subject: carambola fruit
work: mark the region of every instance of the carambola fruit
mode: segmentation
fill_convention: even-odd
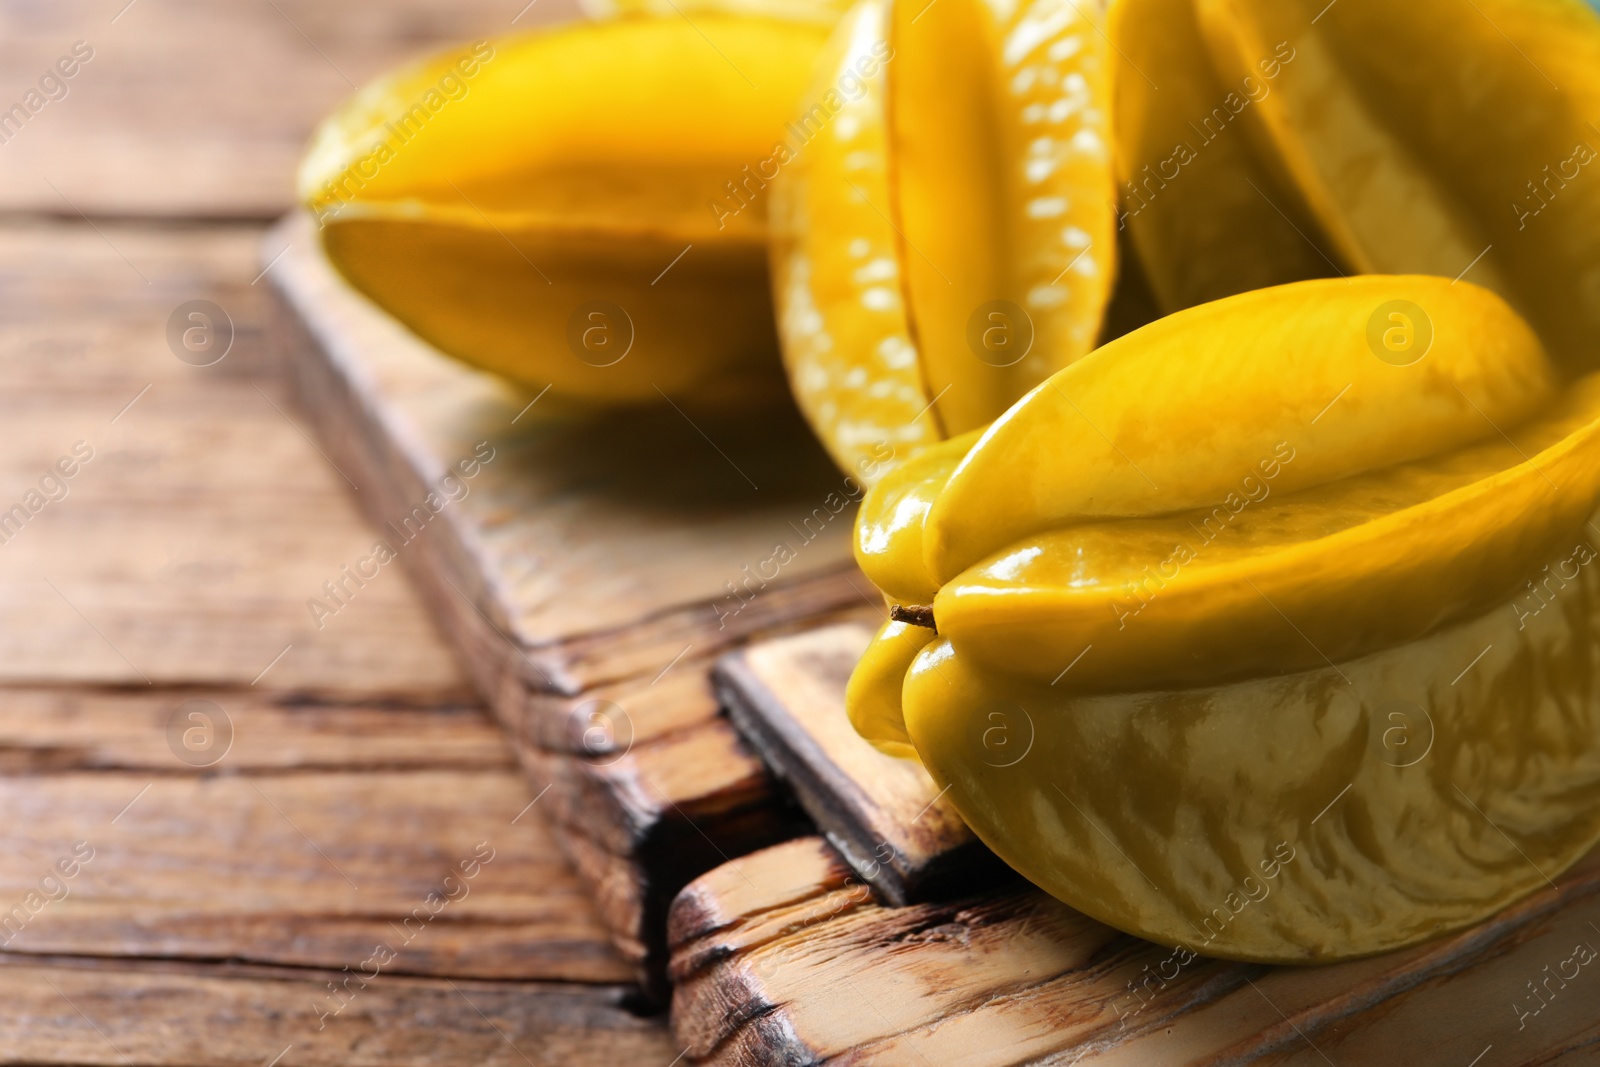
[[[794,128],[803,133],[804,147],[775,183],[772,260],[784,360],[798,404],[840,467],[854,474],[886,445],[901,461],[925,446],[985,425],[1036,383],[1093,348],[1117,268],[1109,128],[1109,67],[1099,5],[1031,1],[1005,7],[976,0],[863,0],[836,29]]]
[[[594,405],[676,402],[710,407],[782,391],[765,265],[767,184],[782,152],[785,130],[827,31],[825,26],[706,11],[694,17],[638,17],[529,32],[437,56],[370,84],[322,125],[300,172],[301,197],[322,222],[322,240],[331,260],[352,284],[441,351],[525,385]]]
[[[863,503],[856,558],[896,605],[849,681],[846,709],[858,731],[889,754],[918,757],[975,832],[1012,866],[1060,899],[1121,929],[1208,955],[1266,962],[1325,962],[1399,947],[1476,921],[1546,882],[1600,839],[1600,589],[1590,517],[1600,494],[1600,374],[1561,386],[1535,332],[1492,291],[1443,278],[1367,276],[1294,283],[1197,306],[1122,337],[1051,377],[973,442],[955,441],[917,455],[872,487]]]
[[[981,667],[941,637],[918,653],[904,684],[904,729],[931,775],[976,833],[1006,862],[1061,900],[1122,930],[1208,956],[1277,963],[1323,963],[1403,947],[1482,920],[1520,897],[1544,888],[1600,840],[1600,583],[1591,536],[1574,534],[1573,542],[1549,560],[1565,575],[1538,614],[1511,600],[1476,618],[1356,660],[1290,674],[1195,689],[1098,694],[1025,681]]]

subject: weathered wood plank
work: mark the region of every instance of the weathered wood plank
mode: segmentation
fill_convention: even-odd
[[[1488,1044],[1512,1050],[1502,1063],[1538,1062],[1589,1047],[1595,1030],[1593,1003],[1577,987],[1547,998],[1548,1028],[1535,1033],[1536,1016],[1522,1030],[1511,1002],[1537,1005],[1523,984],[1545,978],[1544,964],[1572,959],[1576,942],[1600,944],[1600,856],[1592,857],[1547,889],[1477,928],[1405,952],[1322,968],[1270,968],[1201,959],[1119,934],[1029,888],[946,903],[887,908],[872,902],[837,853],[816,838],[799,840],[741,859],[694,882],[676,902],[672,917],[675,1032],[694,1062],[725,1064],[847,1062],[1009,1065],[1037,1062],[1209,1066],[1250,1062],[1436,1062],[1468,1062]],[[1434,1058],[1447,1031],[1448,1058]]]
[[[546,824],[528,808],[530,799],[521,777],[512,768],[367,772],[229,773],[231,754],[210,773],[63,773],[0,778],[0,808],[9,814],[0,831],[0,938],[7,953],[227,958],[334,968],[358,964],[378,941],[405,944],[391,968],[399,972],[622,983],[632,976],[587,901],[588,892],[563,861]],[[72,878],[62,878],[57,862],[90,855]]]
[[[612,1067],[617,1064],[668,1065],[678,1055],[663,1025],[628,1011],[626,989],[411,978],[382,972],[363,989],[343,972],[234,967],[0,959],[0,997],[8,1007],[0,1016],[0,1047],[8,1063],[172,1067],[257,1067],[274,1061],[278,1067],[427,1067],[466,1063],[510,1067],[552,1063]],[[322,1017],[337,1002],[329,986],[350,980],[341,1012]]]
[[[167,729],[175,717],[189,727],[181,706],[196,700],[220,707],[233,741],[221,766],[229,771],[293,768],[367,770],[446,768],[500,771],[516,766],[514,757],[481,707],[467,702],[418,707],[401,701],[330,704],[272,691],[195,689],[151,691],[148,687],[110,689],[64,686],[48,688],[0,688],[0,771],[11,774],[88,770],[145,770],[169,775],[190,769],[172,752]],[[222,753],[213,751],[194,756],[197,764]]]
[[[312,125],[367,80],[390,67],[447,44],[571,17],[576,7],[567,0],[548,0],[522,12],[523,4],[470,0],[444,5],[431,0],[387,0],[383,4],[314,0],[242,0],[226,3],[184,0],[61,0],[47,4],[13,3],[0,8],[0,69],[6,70],[4,107],[16,103],[77,40],[93,48],[93,57],[69,82],[66,97],[46,104],[0,151],[0,212],[41,212],[64,216],[146,215],[188,218],[274,218],[292,205],[294,172]]]
[[[191,228],[40,223],[0,229],[0,413],[7,439],[0,453],[0,512],[30,499],[48,469],[80,440],[95,454],[23,527],[0,543],[0,613],[27,623],[0,628],[0,682],[129,685],[273,686],[277,689],[463,699],[470,691],[409,585],[389,567],[319,628],[306,603],[371,548],[372,535],[348,499],[349,487],[287,415],[269,380],[251,377],[262,368],[263,286],[251,287],[260,232],[256,227]],[[168,319],[180,304],[199,297],[219,304],[237,325],[234,348],[222,362],[202,368],[179,362],[166,343]]]
[[[544,814],[553,821],[560,844],[594,894],[596,904],[623,956],[636,964],[647,994],[666,1003],[666,911],[675,894],[695,876],[730,859],[806,831],[803,819],[774,793],[772,781],[723,719],[597,760],[578,754],[551,753],[519,741],[514,745],[532,782],[551,784],[543,802]]]
[[[890,903],[898,905],[997,885],[1016,877],[972,833],[919,764],[881,754],[854,732],[845,715],[843,696],[850,673],[874,632],[865,626],[846,624],[754,644],[722,658],[715,677],[732,719],[776,773],[795,789],[800,803],[851,866]]]

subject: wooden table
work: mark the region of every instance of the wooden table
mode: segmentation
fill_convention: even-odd
[[[671,1064],[678,1053],[662,1020],[637,1013],[630,971],[554,846],[537,802],[401,573],[385,574],[318,629],[304,603],[371,543],[346,483],[292,417],[261,362],[266,297],[256,254],[267,223],[290,206],[292,167],[312,123],[356,83],[436,42],[491,33],[569,11],[557,3],[350,0],[58,0],[0,6],[0,97],[7,107],[79,40],[94,52],[68,86],[0,150],[0,513],[22,504],[26,517],[0,532],[0,915],[0,1062],[37,1064]],[[173,309],[196,298],[222,306],[236,331],[228,357],[209,368],[179,362],[165,339]],[[63,457],[73,477],[39,481]]]

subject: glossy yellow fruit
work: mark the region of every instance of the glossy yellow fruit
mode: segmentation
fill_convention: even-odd
[[[984,425],[1033,384],[1092,349],[1114,277],[1115,249],[1108,125],[1109,72],[1097,5],[1035,2],[1006,7],[973,0],[933,3],[865,0],[837,28],[797,124],[806,134],[804,148],[779,179],[773,222],[773,272],[784,358],[800,406],[840,466],[853,472],[885,443],[902,459],[927,445]]]
[[[1463,275],[1500,293],[1534,325],[1557,361],[1576,373],[1596,367],[1600,349],[1600,130],[1600,20],[1581,0],[1476,0],[1465,8],[1432,0],[1397,5],[1379,0],[1342,0],[1329,8],[1322,0],[1197,0],[1217,69],[1234,78],[1283,41],[1291,41],[1298,58],[1284,66],[1273,92],[1249,110],[1267,150],[1298,187],[1330,243],[1327,253],[1361,271]]]
[[[881,751],[899,758],[918,758],[906,730],[901,703],[902,685],[918,654],[939,636],[931,629],[898,621],[888,621],[880,628],[853,671],[846,692],[847,713],[855,730]]]
[[[873,640],[846,692],[856,730],[886,753],[918,757],[970,826],[1008,864],[1063,901],[1122,930],[1206,955],[1262,962],[1326,962],[1398,948],[1474,922],[1541,886],[1600,841],[1600,581],[1591,515],[1600,492],[1600,374],[1555,394],[1553,372],[1533,331],[1497,296],[1463,281],[1380,277],[1298,283],[1200,306],[1130,334],[1059,374],[1007,413],[957,462],[964,441],[926,452],[881,481],[863,501],[863,565],[900,594],[940,586],[926,627],[893,621]],[[978,518],[1027,531],[952,581],[931,565],[941,521]],[[1411,322],[1410,346],[1385,345],[1397,306]],[[949,504],[967,477],[965,505]],[[907,559],[926,548],[921,573]]]
[[[301,169],[300,196],[324,224],[322,239],[333,262],[352,284],[442,351],[517,381],[593,403],[661,402],[662,393],[704,403],[770,389],[780,380],[765,272],[766,188],[787,150],[784,130],[826,34],[822,27],[708,12],[694,18],[636,18],[527,33],[437,56],[371,84],[323,124]]]
[[[944,585],[933,603],[939,634],[971,660],[1034,682],[1069,682],[1073,691],[1150,689],[1264,677],[1342,662],[1419,638],[1446,622],[1473,616],[1508,598],[1576,537],[1600,495],[1600,376],[1575,385],[1549,416],[1467,448],[1281,495],[1275,490],[1302,457],[1297,450],[1275,458],[1277,479],[1258,473],[1230,503],[1166,517],[1073,525],[1024,538]]]
[[[975,430],[927,448],[901,463],[869,489],[857,518],[854,552],[857,562],[872,581],[888,598],[901,604],[930,605],[939,585],[927,568],[922,534],[928,513],[957,466],[983,433]]]
[[[1195,11],[1195,0],[1120,0],[1111,7],[1109,32],[1116,47],[1113,87],[1121,224],[1129,230],[1157,298],[1167,313],[1234,294],[1299,280],[1348,273],[1348,265],[1327,258],[1336,255],[1303,203],[1297,187],[1252,142],[1248,113],[1275,90],[1281,76],[1300,58],[1292,42],[1278,42],[1235,78],[1224,80],[1214,71]]]
[[[919,654],[904,686],[905,727],[925,766],[975,832],[1009,864],[1062,901],[1122,930],[1208,956],[1281,963],[1329,962],[1405,946],[1478,921],[1549,882],[1600,840],[1600,586],[1592,540],[1584,538],[1559,555],[1566,576],[1536,616],[1520,602],[1504,604],[1483,617],[1340,666],[1198,690],[1089,696],[984,670],[940,639]]]
[[[1536,336],[1504,302],[1483,288],[1438,278],[1367,276],[1309,281],[1243,294],[1180,312],[1125,335],[1051,378],[998,419],[956,468],[928,514],[922,536],[929,573],[941,584],[1026,535],[1089,519],[1162,514],[1216,506],[1277,465],[1273,491],[1287,493],[1383,466],[1435,454],[1496,433],[1530,416],[1551,398],[1555,377]],[[1296,457],[1283,464],[1285,447]]]

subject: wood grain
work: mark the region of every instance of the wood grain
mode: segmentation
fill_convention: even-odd
[[[62,960],[19,961],[0,958],[0,993],[8,1007],[0,1016],[0,1047],[10,1063],[174,1067],[258,1067],[276,1060],[277,1067],[421,1067],[466,1063],[508,1067],[543,1064],[668,1066],[678,1053],[663,1028],[628,1011],[625,990],[380,975],[365,988],[356,988],[340,1015],[320,1018],[330,1001],[329,983],[344,981],[344,973],[229,966],[194,969],[156,963],[111,963]]]
[[[151,691],[149,687],[99,688],[72,686],[0,689],[0,771],[11,775],[76,770],[142,770],[166,775],[189,769],[174,757],[166,736],[169,721],[187,701],[209,701],[227,713],[234,739],[223,766],[227,771],[297,769],[382,771],[423,768],[499,772],[515,767],[515,758],[481,707],[469,701],[419,705],[395,698],[332,704],[277,690],[193,688]]]
[[[573,17],[575,6],[565,0],[546,0],[523,12],[524,4],[466,0],[446,5],[430,0],[385,0],[381,3],[313,0],[135,0],[57,0],[51,3],[12,3],[0,8],[0,69],[7,71],[0,97],[9,108],[77,41],[85,41],[95,55],[70,82],[66,98],[47,104],[12,140],[0,146],[0,212],[45,213],[65,218],[117,216],[232,219],[277,217],[293,203],[293,173],[314,124],[359,86],[386,69],[446,45]]]
[[[753,644],[721,659],[715,677],[732,719],[776,773],[795,789],[799,802],[858,875],[894,906],[1001,884],[1015,877],[972,833],[917,762],[884,756],[856,734],[846,717],[843,697],[849,676],[874,632],[863,625],[845,624]]]
[[[44,680],[107,685],[269,685],[282,689],[464,700],[471,691],[413,591],[397,573],[384,573],[319,629],[305,602],[371,548],[372,534],[360,521],[347,484],[294,422],[263,371],[264,292],[251,284],[261,231],[248,227],[184,228],[80,223],[15,225],[0,231],[0,408],[7,435],[0,453],[0,511],[15,505],[78,440],[95,451],[70,482],[66,498],[48,504],[0,548],[0,613],[23,624],[0,627],[0,682],[23,685]],[[166,346],[167,321],[177,306],[197,297],[218,303],[237,323],[234,350],[213,367],[181,363]]]
[[[406,945],[392,966],[398,971],[574,981],[626,982],[630,974],[586,903],[586,891],[561,859],[549,829],[539,818],[517,817],[530,802],[521,778],[507,767],[495,770],[173,774],[108,772],[51,774],[0,779],[0,803],[12,818],[0,833],[0,922],[82,841],[94,855],[77,877],[64,882],[64,898],[26,915],[22,928],[1,933],[7,952],[243,959],[335,968],[359,963],[379,940]]]
[[[1566,998],[1552,998],[1543,1016],[1520,1028],[1512,1006],[1544,964],[1569,959],[1576,941],[1600,944],[1600,857],[1592,857],[1558,882],[1481,927],[1400,953],[1321,968],[1271,968],[1184,957],[1101,926],[1029,887],[956,901],[891,909],[874,902],[845,862],[820,838],[790,841],[710,873],[686,888],[672,911],[675,1032],[694,1062],[728,1064],[845,1062],[1010,1065],[1036,1062],[1214,1066],[1241,1063],[1459,1062],[1466,1064],[1489,1043],[1507,1051],[1500,1063],[1538,1062],[1591,1048],[1596,1034],[1593,1006],[1576,982]]]

